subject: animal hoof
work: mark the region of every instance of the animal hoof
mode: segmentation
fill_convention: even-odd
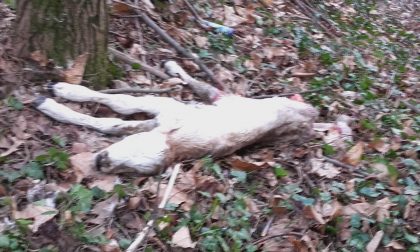
[[[56,82],[49,82],[47,85],[47,90],[50,94],[50,95],[54,97],[55,96],[54,89],[54,85],[58,83]]]
[[[40,96],[38,97],[32,102],[32,106],[36,108],[38,108],[41,104],[45,103],[44,102],[47,98],[44,96]]]
[[[108,156],[108,152],[107,151],[103,151],[103,152],[97,154],[95,158],[95,166],[98,171],[102,171],[107,170],[109,169],[110,163]]]

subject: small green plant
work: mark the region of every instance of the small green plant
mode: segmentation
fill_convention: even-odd
[[[273,168],[274,170],[274,172],[277,178],[282,178],[288,176],[288,174],[287,170],[282,167],[283,166],[278,165]]]
[[[16,110],[22,110],[24,107],[23,103],[18,100],[18,99],[13,96],[9,96],[6,101],[7,106],[8,106]]]
[[[56,148],[51,148],[49,149],[48,149],[47,153],[36,157],[34,162],[37,162],[45,166],[53,166],[57,168],[58,170],[62,171],[66,170],[69,166],[69,154]]]
[[[203,214],[196,210],[190,212],[188,224],[192,226],[192,230],[198,230],[200,232],[195,234],[201,237],[200,248],[204,251],[251,251],[256,251],[256,247],[248,242],[251,240],[251,231],[250,233],[251,226],[250,219],[252,215],[248,210],[245,200],[244,195],[240,194],[235,194],[231,202],[223,198],[224,202],[220,200],[220,197],[216,198],[212,205],[213,212],[216,207],[225,207],[224,213],[226,222],[226,226],[223,228],[217,225],[203,226],[207,219],[211,218],[211,214]]]
[[[70,208],[73,212],[80,213],[86,213],[86,212],[90,211],[92,205],[93,197],[94,195],[92,191],[85,187],[79,184],[75,184],[71,189],[69,193],[70,198],[70,202],[73,206]]]
[[[95,235],[90,233],[86,230],[86,226],[82,223],[81,222],[77,222],[70,226],[69,229],[70,233],[76,238],[78,239],[84,243],[91,244],[106,244],[107,240],[105,236],[101,235]]]
[[[19,219],[17,220],[16,221],[16,228],[9,230],[6,231],[1,234],[0,235],[0,251],[5,251],[22,252],[27,251],[27,244],[25,236],[28,231],[28,227],[32,222],[33,221]]]
[[[220,179],[224,179],[224,175],[223,175],[221,167],[216,163],[214,163],[212,158],[210,157],[206,157],[202,159],[205,170],[206,170],[211,173],[215,175]]]
[[[221,34],[217,34],[209,33],[208,38],[208,40],[210,44],[210,46],[213,50],[218,51],[222,53],[225,53],[234,54],[235,52],[233,45],[234,45],[234,41],[233,38],[225,36],[226,35]]]

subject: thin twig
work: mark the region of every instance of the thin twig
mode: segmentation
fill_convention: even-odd
[[[164,196],[161,201],[158,207],[158,209],[163,209],[167,203],[168,199],[169,201],[169,196],[174,186],[176,178],[179,172],[181,164],[176,164],[173,170],[167,186],[165,190]],[[156,218],[152,218],[154,219],[149,220],[146,225],[140,233],[139,232],[136,238],[131,245],[127,248],[126,252],[134,252],[141,244],[146,237],[149,231],[154,225]]]
[[[267,235],[270,228],[275,218],[275,215],[272,215],[268,220],[262,232],[261,231],[261,236],[263,237]]]
[[[126,62],[130,64],[139,64],[141,67],[141,69],[147,71],[160,78],[165,80],[170,78],[170,76],[156,68],[151,66],[146,63],[134,58],[130,56],[111,47],[109,47],[108,50],[113,56],[119,60]]]
[[[207,83],[199,81],[193,78],[186,73],[180,66],[176,64],[177,69],[183,72],[183,76],[188,78],[183,79],[196,95],[205,100],[213,101],[214,96],[219,94],[220,90],[213,86]],[[139,64],[143,70],[148,71],[153,74],[163,79],[167,79],[171,78],[170,76],[160,70],[149,65],[124,53],[120,52],[115,49],[110,47],[108,50],[112,54],[118,59],[122,61],[126,62],[130,64]],[[174,62],[168,65],[174,66]],[[169,62],[166,62],[165,66],[167,66]]]
[[[291,0],[300,8],[302,13],[307,16],[311,18],[313,22],[326,32],[326,34],[330,37],[335,39],[336,37],[336,35],[332,32],[323,24],[319,18],[320,15],[313,10],[304,3],[303,3],[298,0]],[[324,18],[323,18],[324,20],[326,19]]]
[[[304,233],[300,232],[295,232],[291,231],[289,232],[285,232],[269,236],[261,238],[253,242],[252,244],[256,245],[268,240],[279,237],[284,236],[290,236],[294,235],[299,236],[303,236]]]
[[[200,16],[194,7],[188,0],[184,0],[184,2],[187,6],[190,11],[191,11],[193,15],[196,20],[200,25],[201,27],[200,19],[201,21],[201,17]]]
[[[173,87],[174,88],[158,89],[146,89],[136,88],[132,87],[134,88],[122,88],[112,89],[100,90],[101,93],[111,94],[115,94],[134,93],[139,93],[148,94],[150,93],[157,94],[168,93],[176,90],[179,88]]]
[[[218,89],[223,90],[223,86],[220,81],[216,78],[209,68],[197,57],[195,56],[188,50],[183,47],[175,40],[162,29],[145,13],[138,7],[118,0],[112,0],[118,3],[124,4],[129,7],[134,9],[141,19],[145,23],[157,33],[163,40],[169,44],[179,53],[183,55],[192,59],[200,68],[200,69],[204,71]]]
[[[142,27],[140,23],[138,18],[136,19],[135,20],[135,24],[138,37],[140,45],[143,46],[144,44],[144,40],[143,36]],[[140,56],[142,61],[145,62],[147,62],[146,56],[145,54],[141,54]],[[149,72],[146,72],[146,75],[147,79],[152,80],[151,76]],[[139,0],[135,0],[135,5],[139,5]]]
[[[315,93],[317,93],[323,91],[328,90],[331,88],[329,87],[325,87],[327,88],[322,88],[309,90],[305,91],[295,92],[279,94],[271,95],[263,95],[252,97],[252,98],[256,99],[260,99],[276,97],[284,97],[291,96],[297,94]]]
[[[415,113],[420,114],[420,109],[419,109],[414,105],[410,104],[408,101],[402,100],[401,102],[408,108],[415,112]]]
[[[343,168],[347,169],[351,172],[355,171],[356,167],[349,165],[335,159],[330,158],[325,156],[321,157],[326,161],[333,164]]]

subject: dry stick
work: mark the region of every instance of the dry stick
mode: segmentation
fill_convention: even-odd
[[[414,105],[410,104],[408,101],[402,100],[401,102],[407,107],[412,110],[418,114],[420,114],[420,109],[419,109]]]
[[[198,13],[194,7],[188,0],[184,0],[184,2],[192,13],[196,20],[199,24],[201,27],[201,23],[199,22],[201,19],[200,15]]]
[[[159,210],[163,209],[167,203],[169,199],[170,194],[174,186],[176,178],[179,172],[181,164],[176,164],[173,170],[167,186],[165,190],[164,196],[161,201],[161,202],[158,207]],[[146,225],[141,232],[139,232],[136,238],[131,245],[127,248],[126,252],[134,252],[141,244],[146,237],[149,231],[154,225],[156,219],[151,219],[153,220],[148,221]]]
[[[110,53],[114,55],[118,59],[122,61],[126,62],[130,64],[139,64],[143,70],[148,71],[153,74],[163,79],[168,79],[172,77],[169,75],[143,62],[117,50],[113,48],[109,47],[108,49]],[[193,91],[196,94],[201,98],[205,100],[212,100],[211,96],[208,97],[209,94],[216,94],[216,92],[211,92],[214,90],[220,90],[215,87],[211,86],[210,84],[199,81],[189,76],[188,80],[184,80],[187,84]],[[199,92],[203,90],[205,92]]]
[[[351,172],[355,171],[355,167],[344,163],[334,159],[324,156],[322,158],[326,161],[333,164],[347,169]]]
[[[108,89],[99,91],[102,93],[111,94],[120,94],[131,93],[135,93],[152,94],[150,93],[157,94],[168,93],[174,91],[178,89],[179,88],[174,87],[173,88],[159,89],[150,89],[132,88],[128,88]]]
[[[143,35],[141,24],[140,25],[139,19],[136,18],[135,20],[135,24],[137,32],[140,45],[142,45],[144,44],[144,40]],[[147,62],[145,53],[140,55],[141,59],[143,62]],[[146,72],[146,77],[151,80],[153,80],[152,79],[149,72]],[[135,4],[137,5],[139,4],[139,0],[135,0]],[[153,82],[152,83],[153,85]]]
[[[263,237],[267,235],[272,224],[275,218],[275,217],[273,214],[268,220],[262,232],[261,231],[261,236]]]
[[[108,47],[108,50],[113,56],[119,60],[126,62],[130,64],[140,64],[142,70],[143,70],[147,71],[160,78],[165,80],[171,78],[170,76],[156,68],[149,65],[124,53],[121,52],[111,47]]]
[[[331,88],[329,87],[325,87],[327,88],[322,88],[309,90],[305,91],[295,92],[279,94],[271,95],[264,95],[253,97],[252,98],[256,99],[260,99],[276,97],[284,97],[291,96],[297,94],[315,93],[322,91],[328,90]]]
[[[309,17],[319,26],[326,32],[328,36],[332,38],[336,38],[336,35],[332,33],[329,29],[322,24],[318,18],[316,13],[310,8],[305,5],[298,0],[294,0],[293,2],[295,2],[301,9],[303,14]]]
[[[138,7],[118,0],[114,0],[114,2],[121,3],[134,9],[141,19],[145,23],[157,33],[162,39],[173,47],[179,53],[183,55],[192,59],[200,68],[202,70],[206,73],[213,83],[218,89],[223,90],[223,86],[207,66],[203,64],[199,58],[195,56],[188,50],[184,48],[175,40],[162,29],[146,14]]]

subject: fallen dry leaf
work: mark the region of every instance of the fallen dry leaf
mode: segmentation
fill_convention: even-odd
[[[310,172],[313,173],[317,174],[321,177],[333,178],[339,174],[340,174],[340,170],[337,167],[330,163],[324,162],[323,159],[319,159],[313,158],[311,160],[311,166],[312,168]]]
[[[269,165],[265,162],[246,161],[241,159],[238,157],[231,157],[227,161],[232,168],[235,169],[248,172],[259,170],[269,167]]]
[[[88,222],[96,224],[100,224],[104,222],[105,220],[113,215],[114,211],[117,206],[119,201],[118,196],[119,195],[115,194],[113,196],[107,199],[96,204],[94,208],[92,209],[92,213],[97,215],[97,217],[88,221]]]
[[[326,203],[322,205],[321,213],[323,217],[323,218],[327,220],[327,222],[331,220],[341,213],[342,205],[336,200],[335,200],[331,203]]]
[[[382,239],[384,235],[384,231],[380,230],[381,231],[377,231],[371,241],[367,244],[366,249],[367,252],[375,252],[378,247],[380,242]]]
[[[319,223],[323,225],[327,223],[326,222],[323,218],[322,214],[317,211],[314,206],[305,206],[303,210],[304,216],[309,219],[313,219],[317,221]]]
[[[224,8],[224,16],[225,20],[224,21],[224,25],[230,27],[234,27],[247,21],[247,19],[240,16],[236,15],[233,7],[225,5]]]
[[[37,51],[31,52],[30,57],[33,60],[39,64],[40,66],[45,67],[48,63],[49,62],[48,58],[45,53],[44,53],[39,50],[35,50]]]
[[[88,55],[89,54],[85,53],[84,54],[77,56],[73,63],[71,67],[70,67],[64,71],[64,81],[68,83],[75,84],[80,84],[83,78],[84,73],[86,64],[88,59]]]
[[[188,228],[189,227],[183,226],[178,231],[173,234],[172,239],[172,243],[175,247],[188,248],[195,248],[196,244],[196,242],[193,242],[191,239],[190,232]]]
[[[128,209],[132,210],[136,209],[140,206],[141,200],[142,199],[138,196],[134,196],[136,197],[131,197],[129,200],[127,205]]]
[[[384,139],[377,139],[369,143],[369,147],[370,147],[381,153],[385,153],[389,151],[391,147],[392,146],[388,143],[387,143],[388,141]]]
[[[343,158],[343,162],[351,165],[356,166],[360,163],[361,158],[364,152],[364,144],[363,142],[359,142],[351,148],[344,156]]]
[[[272,5],[273,1],[274,0],[260,0],[261,4],[262,4],[266,7],[270,7]]]
[[[83,152],[70,157],[70,161],[72,169],[73,169],[76,176],[76,182],[79,183],[85,178],[89,178],[89,182],[88,184],[89,188],[97,187],[107,192],[113,191],[114,185],[122,183],[117,175],[105,174],[101,173],[94,168],[94,154],[90,152]]]
[[[395,241],[392,241],[383,247],[390,248],[392,248],[396,250],[406,250],[405,246],[400,243],[399,242],[394,240]]]
[[[101,252],[120,252],[121,250],[117,241],[113,239],[111,240],[106,244],[101,246]]]
[[[389,173],[386,165],[382,163],[375,163],[370,165],[373,169],[375,172],[375,177],[378,179],[382,181],[386,179],[387,178]]]
[[[34,232],[37,232],[40,226],[53,218],[54,218],[54,216],[58,214],[58,210],[54,208],[45,206],[39,205],[35,203],[32,203],[27,205],[25,209],[21,211],[14,211],[13,214],[14,219],[33,219],[33,224],[29,225],[30,229]]]
[[[342,64],[346,67],[351,71],[353,71],[356,65],[355,61],[355,57],[353,56],[344,56],[342,62]]]
[[[5,157],[15,152],[19,149],[20,145],[21,145],[25,142],[22,140],[20,140],[13,137],[12,140],[13,140],[13,144],[4,152],[0,153],[0,158]]]
[[[190,211],[192,206],[195,202],[190,198],[188,194],[183,192],[183,191],[178,189],[175,185],[170,194],[167,205],[168,204],[181,205],[181,208],[186,211]],[[158,188],[158,182],[154,181],[153,182],[149,182],[145,184],[143,188],[148,191],[152,193],[156,193]],[[159,192],[159,198],[162,199],[164,195],[167,185],[168,184],[162,184],[161,182]]]
[[[365,216],[371,216],[376,212],[377,208],[376,206],[365,202],[361,203],[357,203],[348,205],[343,207],[342,212],[343,215],[346,216],[350,216],[358,213]]]
[[[79,154],[84,152],[88,152],[88,146],[84,143],[80,143],[76,142],[72,144],[71,151],[74,154]]]
[[[203,36],[196,36],[195,35],[194,40],[196,44],[199,48],[206,48],[208,45],[208,38]]]

